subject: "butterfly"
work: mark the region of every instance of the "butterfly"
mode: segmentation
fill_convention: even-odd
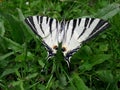
[[[80,49],[81,45],[88,40],[92,38],[98,34],[102,31],[109,27],[110,24],[106,21],[98,18],[80,18],[74,19],[67,21],[65,20],[59,21],[56,19],[45,16],[30,16],[26,18],[25,21],[31,29],[32,29],[34,33],[42,38],[43,43],[46,48],[48,52],[48,56],[49,58],[53,56],[57,53],[59,43],[61,43],[61,49],[64,56],[64,58],[68,65],[69,66],[71,56]]]

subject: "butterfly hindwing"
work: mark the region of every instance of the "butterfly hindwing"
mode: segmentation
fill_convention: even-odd
[[[54,55],[55,53],[56,55],[56,49],[54,48],[58,47],[58,39],[57,41],[58,37],[58,34],[57,36],[59,26],[59,22],[55,19],[44,16],[31,16],[27,18],[26,17],[25,21],[31,28],[35,34],[36,34],[42,38],[43,42],[43,43],[48,51],[48,55],[49,57]]]
[[[82,43],[93,37],[99,33],[100,32],[106,29],[109,25],[109,23],[108,22],[101,19],[93,18],[77,18],[79,19],[75,19],[68,21],[66,21],[65,28],[65,33],[64,38],[62,42],[62,48],[65,48],[65,51],[63,52],[66,62],[69,64],[71,56],[80,48]]]

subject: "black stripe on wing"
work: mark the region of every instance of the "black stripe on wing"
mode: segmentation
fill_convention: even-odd
[[[47,17],[46,21],[46,25],[48,23],[49,17]]]
[[[94,20],[94,18],[86,18],[85,21],[84,28],[82,32],[78,37],[78,39],[83,35],[87,28],[89,28],[92,23]],[[79,18],[81,19],[78,19],[80,22],[82,18]],[[82,23],[82,22],[81,21],[81,23]],[[80,25],[80,24],[79,23],[79,25]]]
[[[78,51],[80,47],[78,47],[76,48],[71,51],[67,52],[65,58],[64,56],[65,60],[66,60],[70,62],[70,59],[73,54]]]
[[[82,32],[78,37],[78,39],[83,35],[86,30],[87,27],[89,23],[88,23],[90,19],[88,18],[85,19],[84,28]],[[81,19],[83,18],[78,19],[79,21],[79,26],[81,21],[82,24]],[[81,28],[82,28],[82,27],[81,26]]]
[[[78,39],[83,35],[86,30],[86,28],[84,28],[82,32],[78,37]]]
[[[108,22],[101,19],[89,18],[84,18],[85,20],[85,22],[82,22],[82,19],[83,18],[77,19],[77,22],[75,18],[73,21],[73,25],[72,32],[71,38],[72,37],[75,31],[75,28],[78,28],[82,30],[82,31],[78,37],[79,40],[83,34],[84,37],[85,35],[85,40],[83,42],[89,39],[98,34],[102,31],[109,27],[110,25]],[[79,46],[74,49],[66,53],[65,57],[64,57],[69,67],[69,65],[70,59],[73,54],[79,50],[80,46]],[[85,32],[88,30],[91,30],[90,33]],[[84,26],[82,27],[78,27],[80,26]],[[94,28],[92,27],[90,26],[94,26]],[[69,27],[69,25],[66,26]],[[86,35],[87,33],[88,35],[89,36]],[[96,20],[98,21],[93,21]],[[82,25],[80,24],[82,23]],[[84,29],[81,29],[82,28]]]
[[[94,27],[92,31],[86,39],[86,40],[82,42],[84,42],[92,38],[97,35],[104,30],[110,26],[110,25],[107,21],[100,19],[99,20],[98,18],[99,22],[95,23],[96,21],[94,20],[98,20],[95,18],[85,18],[85,21],[84,28],[82,32],[78,37],[79,40],[83,34],[83,36],[86,34],[85,31],[93,27],[90,26],[94,23],[96,24],[95,29]],[[81,19],[83,18],[79,19],[79,22]],[[81,23],[82,23],[82,22],[81,21]],[[79,25],[80,25],[80,24],[79,23]]]
[[[26,18],[25,21],[33,31],[33,32],[39,36],[40,36],[38,33],[40,29],[45,36],[45,33],[42,26],[43,20],[43,16],[42,16],[30,16]],[[37,20],[38,21],[34,22],[33,17],[35,17]],[[35,28],[37,27],[34,25],[39,24],[39,28]]]
[[[35,24],[33,20],[33,17],[29,16],[31,17],[27,17],[25,20],[25,21],[33,31],[34,33],[38,35],[37,28],[36,30]]]
[[[88,27],[86,26],[90,23],[88,23],[90,19],[88,18],[85,19],[85,23],[84,27]]]
[[[53,52],[52,48],[51,48],[43,41],[42,40],[43,45],[44,45],[48,52],[48,58],[49,58],[55,55]]]
[[[45,36],[51,35],[52,38],[52,34],[53,30],[57,29],[55,30],[57,30],[59,23],[56,19],[51,18],[44,16],[30,16],[26,18],[25,21],[30,27],[34,33],[42,38],[47,37]],[[50,57],[54,55],[55,53],[54,54],[52,47],[54,46],[50,46],[46,43],[49,43],[43,39],[43,41],[42,42],[46,49],[47,49],[48,53],[48,57]],[[51,41],[51,38],[50,39]]]
[[[90,34],[90,36],[93,35],[96,31],[101,31],[107,28],[107,27],[109,27],[109,23],[103,20],[100,20],[96,27],[93,29],[92,33]],[[106,24],[106,25],[105,24]],[[105,25],[105,26],[104,25]],[[102,26],[103,26],[103,27]]]
[[[81,19],[78,19],[78,27],[80,25],[81,21]]]
[[[88,27],[90,27],[90,26],[95,19],[96,18],[90,18],[90,22]]]
[[[74,33],[75,28],[77,23],[77,19],[74,19],[73,21],[73,25],[71,37],[71,39]]]
[[[52,26],[53,20],[54,19],[50,18],[49,25],[50,29],[50,33],[52,33]]]
[[[84,42],[88,41],[89,40],[92,38],[93,38],[99,34],[101,32],[105,30],[109,27],[110,27],[110,24],[106,21],[101,19],[93,30],[89,36]],[[93,21],[94,21],[94,20],[93,19]]]

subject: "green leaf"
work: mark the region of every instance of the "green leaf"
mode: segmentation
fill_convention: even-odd
[[[111,70],[99,70],[101,71],[96,71],[97,76],[98,74],[99,79],[103,81],[104,82],[108,83],[106,90],[118,90],[118,86],[117,85],[118,79],[115,79],[117,78],[113,75]]]
[[[10,49],[16,52],[22,52],[23,50],[23,46],[22,46],[19,44],[13,41],[12,40],[5,37],[1,37],[0,35],[0,42],[2,47],[8,49]]]
[[[103,51],[108,51],[108,46],[110,45],[106,44],[101,44],[99,48],[99,50],[105,52]]]
[[[107,90],[119,90],[117,83],[118,82],[114,82],[109,84],[108,85],[106,89]]]
[[[6,22],[7,20],[9,24],[11,29],[9,31],[13,40],[18,43],[22,43],[21,44],[24,42],[25,38],[24,31],[23,33],[24,27],[23,26],[24,24],[20,22],[20,21],[17,17],[10,14],[8,14],[6,13],[4,17],[6,20]]]
[[[29,80],[36,77],[38,74],[39,73],[35,73],[31,74],[24,78],[27,80]]]
[[[95,55],[92,60],[92,64],[91,62],[92,66],[105,62],[103,61],[105,61],[110,59],[111,57],[111,55],[109,54],[98,54],[100,55]]]
[[[67,85],[67,81],[65,76],[66,75],[62,74],[60,76],[60,81],[61,85],[66,86]]]
[[[53,85],[53,74],[52,74],[49,79],[46,86],[46,89],[49,90],[52,85]]]
[[[84,50],[83,53],[88,56],[89,56],[93,53],[90,47],[86,45],[82,48]]]
[[[0,81],[0,86],[1,88],[5,88],[6,86],[2,83],[5,81],[1,80]],[[6,88],[6,90],[7,90],[7,89]]]
[[[112,3],[114,4],[111,4],[102,9],[101,8],[95,16],[98,17],[103,18],[101,19],[106,19],[111,18],[117,14],[118,13],[120,13],[120,4],[116,3]]]
[[[45,85],[44,84],[40,84],[40,82],[37,86],[38,90],[46,90]]]
[[[90,70],[92,69],[92,67],[98,64],[100,64],[104,62],[105,61],[110,59],[111,55],[107,54],[98,54],[100,55],[95,55],[91,57],[89,61],[87,61],[84,63],[82,63],[84,64],[80,66],[79,69],[83,71]]]
[[[24,22],[25,17],[24,16],[21,10],[22,9],[17,8],[20,20],[20,21]]]
[[[75,73],[73,75],[73,81],[77,89],[78,90],[90,90],[85,84],[83,80]]]
[[[27,55],[24,53],[21,54],[16,56],[15,61],[20,62],[24,61],[25,60],[32,60],[34,55],[32,53],[28,52],[27,51]]]
[[[90,64],[92,64],[92,66],[102,63],[105,61],[110,59],[111,55],[112,54],[98,54],[100,55],[96,55],[94,56],[92,61],[94,61]]]
[[[17,86],[21,87],[20,88],[20,90],[25,90],[24,87],[24,85],[23,80],[18,80],[20,81],[15,81],[10,84],[14,87]]]
[[[41,68],[44,68],[45,64],[42,60],[38,60],[39,65],[43,67]]]
[[[0,77],[3,77],[10,74],[15,73],[17,69],[11,68],[13,69],[6,69],[2,74]]]
[[[4,60],[10,56],[14,54],[14,52],[12,52],[2,55],[0,55],[0,61]]]
[[[4,23],[2,22],[4,21],[0,22],[0,36],[4,36],[5,32]]]
[[[21,9],[17,8],[19,16],[19,20],[21,21],[21,25],[26,28],[22,28],[23,30],[23,34],[24,32],[26,37],[29,41],[31,37],[32,34],[33,38],[35,36],[32,30],[29,30],[32,28],[29,28],[27,24],[26,24],[24,20],[25,20],[25,18],[23,14]]]
[[[96,71],[96,73],[102,81],[109,83],[115,82],[114,81],[114,77],[111,72],[110,70],[99,70],[101,71]]]
[[[31,3],[31,7],[35,7],[35,6],[40,4],[40,1],[34,1]]]
[[[79,67],[80,71],[87,71],[88,69],[88,71],[92,69],[92,64],[88,63],[90,62],[85,62],[84,64]]]
[[[21,83],[20,79],[19,81],[15,81],[11,82],[11,85],[14,87],[21,84]]]

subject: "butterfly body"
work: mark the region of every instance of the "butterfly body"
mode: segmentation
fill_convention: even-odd
[[[65,60],[69,66],[70,59],[73,54],[81,47],[82,43],[88,40],[99,33],[100,32],[104,30],[108,27],[109,27],[109,23],[108,22],[101,19],[95,18],[80,18],[74,19],[67,21],[64,20],[60,22],[55,19],[44,16],[31,16],[27,18],[26,17],[25,21],[37,35],[41,37],[43,41],[43,43],[48,51],[48,57],[54,56],[57,52],[59,43],[61,43],[61,49],[63,53]]]

